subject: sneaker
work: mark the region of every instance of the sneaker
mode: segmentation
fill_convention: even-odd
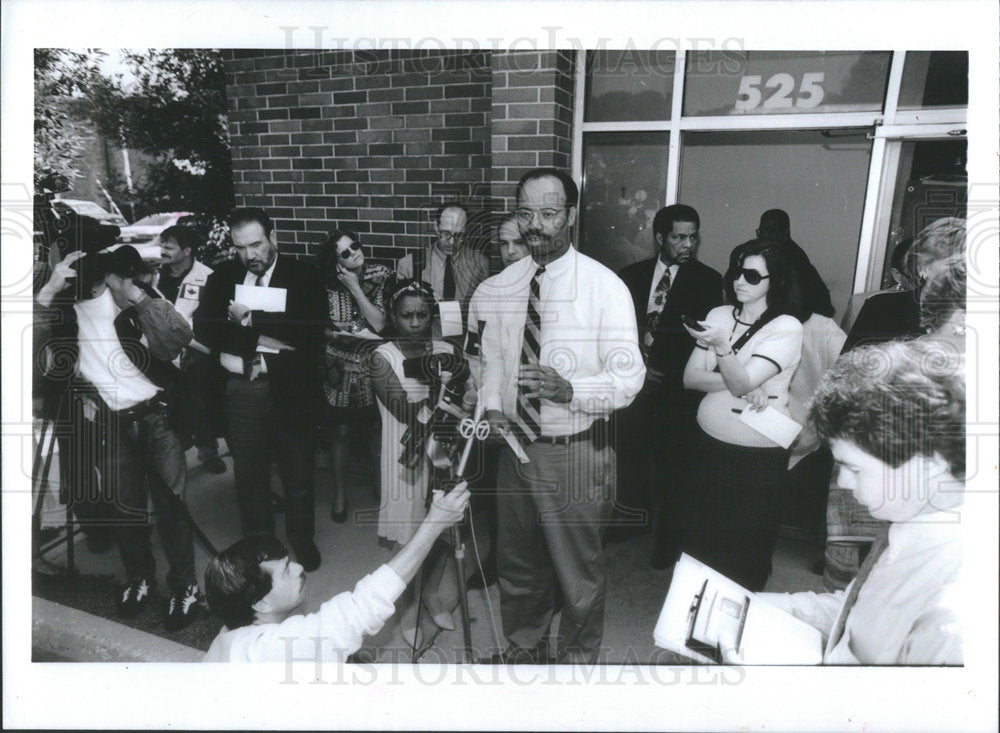
[[[139,578],[129,582],[120,593],[118,604],[118,616],[122,618],[133,618],[143,611],[148,601],[152,586],[152,580],[145,578]]]
[[[164,626],[169,631],[177,631],[187,626],[194,618],[198,612],[199,588],[195,582],[180,590],[172,593],[169,600]]]

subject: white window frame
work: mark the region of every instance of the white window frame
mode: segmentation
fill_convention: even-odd
[[[904,140],[923,139],[946,139],[966,136],[967,107],[897,110],[907,49],[893,49],[892,53],[884,108],[873,111],[694,117],[682,117],[682,109],[685,87],[686,51],[676,51],[670,120],[622,122],[585,122],[584,117],[586,78],[586,51],[577,51],[573,139],[572,175],[582,189],[584,185],[583,144],[585,134],[603,132],[669,132],[668,163],[663,187],[665,205],[676,203],[679,186],[682,133],[690,131],[754,131],[869,128],[872,147],[857,252],[853,292],[857,294],[877,290],[880,284],[890,223],[901,144]]]

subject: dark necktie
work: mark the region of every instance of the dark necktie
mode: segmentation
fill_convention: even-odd
[[[456,292],[455,280],[455,276],[452,257],[450,255],[446,257],[444,273],[443,290],[443,300],[447,301],[454,300]]]
[[[545,266],[538,266],[531,282],[530,287],[520,361],[520,365],[538,364],[540,355],[540,331],[541,327],[540,308],[540,280],[545,270]],[[540,420],[541,399],[537,397],[530,398],[525,395],[519,385],[517,392],[517,415],[515,423],[524,440],[529,444],[535,441],[541,433]]]
[[[659,323],[668,293],[671,286],[671,280],[670,269],[667,267],[658,283],[654,292],[654,298],[653,309],[647,313],[647,317],[646,330],[644,336],[644,347],[648,349],[652,344],[655,332],[658,327]]]
[[[829,637],[827,648],[832,650],[842,638],[848,616],[856,602],[861,588],[869,576],[873,567],[888,546],[888,528],[885,528],[875,539],[869,552],[859,571],[851,588],[847,595],[840,614]]]
[[[244,375],[250,382],[259,376],[263,369],[263,355],[257,352],[250,360],[244,360]],[[258,276],[254,284],[257,287],[264,287],[264,283],[263,276]]]

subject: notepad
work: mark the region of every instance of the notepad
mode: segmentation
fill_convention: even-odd
[[[464,329],[464,324],[460,304],[456,301],[442,301],[438,305],[441,327],[441,337],[462,336]]]
[[[822,663],[823,639],[819,630],[771,604],[710,567],[683,553],[675,566],[669,590],[654,631],[654,643],[658,646],[699,662],[756,665],[814,665]]]
[[[252,310],[268,312],[285,312],[287,291],[285,288],[279,288],[236,284],[234,300]]]
[[[789,448],[802,429],[801,425],[770,405],[762,411],[744,409],[739,417],[740,421],[767,438],[784,448]]]

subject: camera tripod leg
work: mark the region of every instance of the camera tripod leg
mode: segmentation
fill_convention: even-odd
[[[41,542],[41,516],[47,491],[47,480],[50,472],[57,439],[55,423],[51,418],[44,418],[39,441],[34,454],[32,477],[33,487],[37,484],[37,493],[32,518],[32,557],[40,559],[45,562],[44,554],[66,542],[66,552],[67,572],[71,575],[75,573],[75,552],[74,539],[76,532],[71,506],[67,502],[65,528],[65,535],[49,542],[43,546]],[[47,437],[49,444],[47,452],[45,447]]]
[[[463,655],[465,663],[475,663],[473,656],[470,616],[464,567],[465,548],[462,540],[459,525],[453,525],[450,530],[452,534],[455,562],[455,569],[457,580],[462,622],[464,644]]]
[[[44,418],[41,428],[39,440],[35,449],[32,471],[32,478],[33,486],[37,486],[37,492],[32,519],[32,556],[40,555],[41,537],[41,517],[46,489],[46,480],[50,464],[51,450],[46,454],[45,445],[51,421]],[[40,473],[44,461],[46,470],[44,474]]]

